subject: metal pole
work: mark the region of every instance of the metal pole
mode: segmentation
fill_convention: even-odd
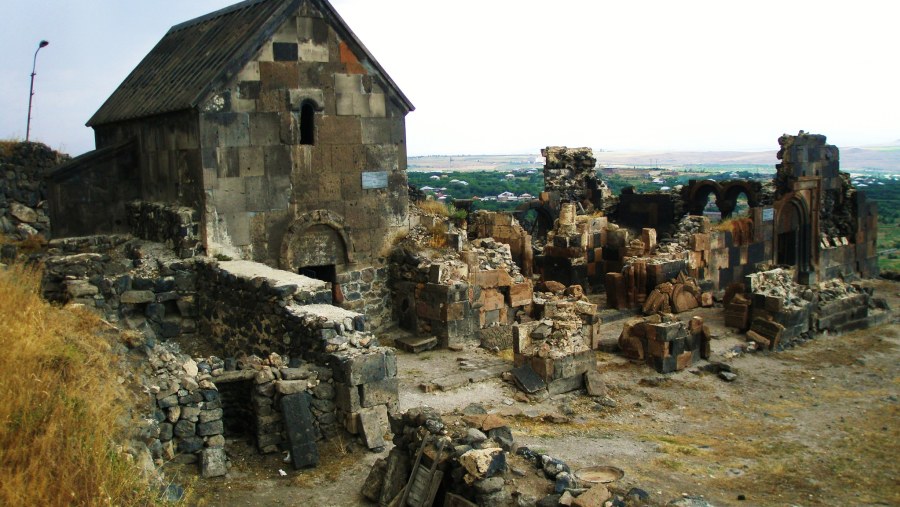
[[[36,60],[38,52],[49,44],[49,42],[45,40],[41,40],[34,54],[33,63],[33,67],[31,75],[30,92],[29,98],[28,113],[26,135],[26,142],[30,142],[30,127],[32,116],[31,116],[34,91],[34,79],[36,75],[35,68],[36,70]]]

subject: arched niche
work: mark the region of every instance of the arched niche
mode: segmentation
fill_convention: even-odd
[[[296,219],[289,227],[282,241],[280,264],[282,269],[298,272],[305,269],[314,269],[319,270],[325,267],[332,267],[338,270],[342,266],[353,263],[353,248],[350,238],[345,229],[343,218],[336,214],[327,210],[317,210],[305,213]]]

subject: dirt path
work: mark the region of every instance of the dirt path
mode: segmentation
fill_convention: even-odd
[[[579,394],[560,395],[538,403],[517,401],[515,387],[497,378],[446,391],[422,392],[420,384],[509,357],[475,348],[461,352],[432,351],[417,355],[398,353],[401,382],[401,409],[427,405],[449,414],[474,402],[509,416],[517,443],[548,452],[577,468],[593,465],[614,465],[626,471],[619,487],[638,486],[650,492],[653,504],[661,504],[684,495],[702,495],[714,505],[803,505],[900,505],[900,400],[900,325],[894,323],[841,336],[821,336],[788,351],[732,356],[731,350],[743,340],[723,328],[720,308],[699,312],[720,336],[712,342],[714,359],[728,361],[739,376],[731,383],[693,369],[663,376],[643,365],[633,364],[612,354],[598,353],[598,366],[616,406],[611,407]],[[323,463],[318,469],[296,472],[280,461],[280,456],[259,457],[250,452],[236,452],[231,477],[201,483],[201,505],[298,505],[343,506],[368,505],[357,492],[377,456],[352,443],[341,442],[323,451]],[[893,308],[898,308],[900,284],[878,281],[876,295],[887,296]],[[606,332],[616,337],[622,325],[613,323]],[[545,413],[569,422],[546,422]]]

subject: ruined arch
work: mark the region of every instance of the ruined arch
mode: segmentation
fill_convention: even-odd
[[[322,258],[330,258],[334,260],[333,264],[350,264],[354,262],[353,255],[353,246],[349,235],[346,231],[343,218],[339,215],[327,210],[315,210],[301,215],[290,225],[284,236],[281,247],[280,264],[283,269],[294,271],[309,265],[309,258],[316,258],[317,253]],[[324,247],[332,244],[338,251],[333,252],[324,251],[316,252],[311,250]],[[316,231],[316,238],[312,237],[311,231]]]
[[[721,182],[713,180],[692,180],[682,192],[682,196],[685,202],[686,211],[692,215],[702,215],[710,195],[715,195],[715,203],[722,215],[723,219],[728,218],[734,211],[740,193],[746,194],[749,207],[758,207],[760,203],[759,191],[761,187],[759,183],[751,180],[733,180]]]
[[[550,207],[546,205],[539,200],[532,200],[518,206],[513,213],[514,216],[523,228],[534,238],[545,238],[548,232],[553,229],[555,221],[558,217],[556,212]]]
[[[714,195],[716,200],[716,205],[719,206],[723,192],[721,185],[717,182],[713,180],[702,180],[700,181],[692,180],[684,193],[685,207],[687,212],[692,215],[702,215],[710,195]]]

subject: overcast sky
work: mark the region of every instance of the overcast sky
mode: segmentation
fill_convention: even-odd
[[[828,135],[829,141],[840,146],[876,144],[900,139],[900,28],[900,1],[753,1],[499,0],[332,0],[337,10],[418,108],[407,117],[409,155],[438,154],[536,153],[545,145],[591,146],[596,150],[775,150],[779,134],[804,130]],[[234,3],[230,0],[0,0],[0,138],[25,137],[29,80],[33,53],[40,39],[51,41],[38,58],[32,137],[74,155],[93,149],[93,137],[85,122],[172,25]]]

